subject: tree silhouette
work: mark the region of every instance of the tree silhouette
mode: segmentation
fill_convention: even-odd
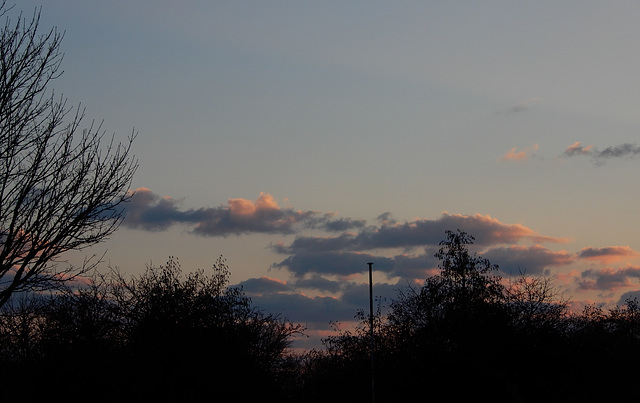
[[[79,130],[84,113],[80,107],[70,108],[62,97],[56,98],[49,88],[50,83],[60,76],[62,35],[54,28],[43,34],[39,32],[40,13],[36,10],[30,20],[19,17],[14,21],[7,17],[4,27],[0,28],[0,306],[6,303],[14,292],[48,289],[86,271],[88,267],[60,267],[53,262],[62,252],[84,248],[100,242],[116,230],[121,218],[121,204],[132,197],[128,190],[137,165],[129,156],[134,135],[124,144],[116,144],[113,138],[104,146],[102,127],[92,123],[86,130]],[[9,11],[4,0],[0,5],[0,16],[6,16]]]
[[[497,266],[468,250],[474,238],[460,230],[448,232],[436,255],[440,260],[440,273],[426,279],[421,287],[403,287],[391,304],[387,315],[376,317],[376,398],[385,401],[404,399],[424,399],[461,401],[489,399],[495,402],[580,401],[606,401],[606,396],[620,398],[639,398],[637,390],[626,387],[614,387],[616,378],[633,385],[634,370],[630,363],[640,355],[640,309],[635,301],[607,311],[598,307],[591,307],[581,314],[570,314],[567,300],[559,299],[548,278],[522,275],[508,282],[495,275]],[[326,400],[336,395],[347,396],[352,400],[367,398],[367,337],[365,316],[360,315],[361,325],[354,330],[342,332],[327,339],[327,350],[310,354],[305,373],[304,394],[314,401]],[[591,381],[595,371],[602,372],[595,383]]]
[[[262,313],[252,306],[250,299],[237,288],[228,288],[229,270],[224,260],[220,257],[212,268],[213,274],[208,276],[202,271],[196,271],[183,277],[178,262],[172,258],[163,266],[148,269],[143,275],[126,283],[124,296],[126,315],[130,322],[129,338],[132,350],[135,354],[136,365],[151,371],[140,379],[141,383],[156,385],[158,398],[180,390],[179,396],[194,398],[207,391],[212,382],[217,385],[215,394],[228,401],[243,401],[259,393],[265,396],[274,393],[275,375],[278,371],[283,353],[290,345],[292,336],[302,331],[301,326],[280,320],[275,316]],[[241,387],[245,384],[250,384],[251,388]]]
[[[105,400],[111,401],[119,395],[130,401],[154,399],[167,400],[199,400],[215,398],[224,401],[245,401],[265,397],[286,395],[287,380],[296,361],[289,358],[287,352],[293,337],[301,333],[304,327],[257,310],[239,288],[228,287],[229,271],[224,259],[219,258],[209,272],[200,270],[183,275],[177,260],[172,258],[165,265],[149,268],[142,274],[129,279],[115,271],[105,276],[96,276],[89,285],[44,298],[33,299],[34,303],[21,309],[17,302],[7,305],[0,316],[0,340],[9,343],[0,347],[0,375],[13,387],[3,392],[3,397],[18,397],[35,377],[40,388],[30,393],[33,398],[45,398],[56,385],[69,381],[63,376],[76,373],[79,368],[90,377],[85,383],[74,379],[74,391],[90,394],[96,387],[95,383],[111,379]],[[25,322],[30,331],[18,331]]]

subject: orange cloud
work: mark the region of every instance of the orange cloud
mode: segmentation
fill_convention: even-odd
[[[502,161],[521,161],[526,160],[536,153],[539,147],[538,144],[533,144],[533,145],[524,149],[520,151],[517,151],[517,146],[511,149],[503,156],[501,158]]]
[[[576,142],[571,145],[565,150],[564,155],[568,156],[581,155],[586,155],[591,153],[593,147],[591,145],[583,147],[580,142]]]
[[[442,229],[461,228],[476,237],[477,243],[482,244],[485,237],[491,244],[516,242],[523,238],[527,238],[536,243],[564,243],[568,241],[567,239],[540,235],[533,230],[521,224],[506,224],[489,215],[476,214],[472,215],[466,215],[456,214],[450,215],[444,211],[439,221],[445,224]]]
[[[275,198],[268,193],[260,192],[260,195],[255,202],[245,199],[229,199],[228,203],[229,205],[229,212],[234,216],[251,216],[262,211],[279,210],[280,208]]]
[[[244,199],[229,199],[228,202],[230,214],[234,216],[249,216],[254,214],[256,210],[256,206],[252,201]]]
[[[275,198],[271,195],[267,193],[261,192],[259,197],[255,202],[245,199],[229,199],[228,202],[230,214],[234,216],[250,216],[262,211],[279,210],[278,204]]]

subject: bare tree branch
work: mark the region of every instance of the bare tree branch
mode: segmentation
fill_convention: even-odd
[[[80,106],[74,108],[67,106],[65,99],[48,90],[49,84],[63,73],[60,69],[63,55],[59,49],[63,36],[55,27],[43,34],[39,33],[40,10],[35,10],[31,19],[24,19],[21,13],[15,22],[8,17],[0,33],[0,307],[7,301],[13,293],[24,290],[47,289],[82,273],[84,268],[59,268],[54,260],[65,251],[82,249],[101,242],[117,229],[122,217],[122,206],[132,195],[129,191],[131,180],[137,168],[137,161],[131,157],[131,147],[136,136],[134,131],[125,143],[116,143],[114,136],[107,140],[101,124],[91,123],[88,129],[80,130],[85,110]],[[0,6],[0,15],[6,16],[8,10],[3,2]]]

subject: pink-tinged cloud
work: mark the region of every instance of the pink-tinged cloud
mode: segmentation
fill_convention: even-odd
[[[340,218],[335,218],[333,214],[322,214],[316,211],[304,211],[280,207],[274,197],[267,193],[261,193],[255,201],[238,198],[229,199],[226,206],[185,209],[180,208],[182,201],[167,197],[161,197],[147,188],[138,188],[125,208],[123,226],[150,231],[162,231],[176,224],[191,224],[193,234],[205,236],[224,236],[248,233],[272,233],[285,234],[294,233],[299,227],[323,229],[327,231],[338,231],[365,226],[363,221]]]
[[[475,237],[477,246],[490,246],[514,244],[523,241],[555,243],[563,242],[563,239],[543,236],[521,224],[507,224],[487,215],[452,215],[445,212],[436,220],[423,219],[401,222],[385,219],[380,226],[368,226],[356,233],[343,233],[338,236],[297,236],[291,244],[287,245],[281,242],[270,245],[274,252],[289,256],[271,267],[285,269],[297,277],[314,273],[346,276],[366,271],[366,266],[362,263],[370,261],[375,262],[377,270],[392,276],[413,279],[427,277],[430,269],[437,267],[438,261],[433,257],[433,253],[446,236],[446,231],[460,229]],[[537,245],[528,248],[524,246],[512,249],[493,249],[492,254],[501,258],[506,267],[517,271],[518,263],[530,273],[539,273],[548,267],[569,264],[575,256],[563,251],[553,252]],[[381,249],[403,249],[408,252],[398,255],[372,254],[367,252]],[[409,254],[411,248],[422,248],[427,252],[423,254]]]
[[[492,248],[481,254],[495,264],[498,264],[502,272],[515,275],[522,273],[529,275],[536,275],[543,274],[547,275],[550,268],[569,265],[575,261],[575,255],[564,251],[552,251],[539,245],[528,246],[518,245],[511,246]]]
[[[228,199],[228,206],[213,208],[202,209],[202,217],[195,225],[193,232],[200,235],[210,236],[256,232],[261,233],[293,233],[295,225],[304,221],[318,214],[318,212],[296,210],[289,208],[280,208],[274,198],[270,194],[262,193],[256,201],[244,199]]]
[[[563,155],[568,156],[584,155],[588,155],[592,152],[592,148],[593,148],[591,145],[587,146],[582,146],[580,142],[575,142],[566,149]]]
[[[517,146],[511,149],[503,156],[501,158],[502,161],[522,161],[527,160],[535,154],[539,148],[538,144],[533,144],[533,145],[522,150],[518,151]]]
[[[572,270],[568,272],[562,272],[554,275],[554,280],[563,286],[568,288],[574,285],[578,281],[579,281],[583,273],[577,270],[576,270]]]
[[[384,248],[402,248],[423,247],[429,245],[437,246],[446,236],[446,231],[460,229],[475,237],[475,244],[482,245],[512,244],[524,240],[528,240],[537,243],[559,243],[567,241],[560,238],[544,236],[521,224],[506,224],[490,216],[481,214],[471,215],[450,214],[445,211],[437,220],[421,219],[403,222],[398,222],[394,220],[385,220],[381,226],[369,226],[356,233],[345,232],[338,236],[313,237],[309,236],[299,236],[288,246],[281,243],[272,244],[273,251],[283,254],[292,254],[300,252],[310,252],[361,251]]]
[[[443,239],[447,230],[460,229],[475,237],[475,243],[479,245],[490,245],[507,243],[516,243],[525,239],[540,243],[555,243],[564,242],[565,240],[558,238],[543,236],[520,224],[506,224],[488,215],[477,214],[473,215],[450,214],[444,211],[438,220],[423,219],[373,227],[368,227],[359,233],[355,241],[361,249],[422,246],[427,245],[438,245]]]
[[[622,260],[635,258],[640,256],[640,254],[632,249],[628,246],[613,246],[609,247],[598,248],[588,247],[581,249],[578,253],[578,257],[594,261],[597,261],[604,264],[608,264]]]
[[[159,196],[147,188],[139,188],[125,207],[123,226],[150,231],[161,231],[177,224],[189,225],[193,234],[204,236],[225,236],[252,233],[290,234],[307,229],[318,229],[330,232],[342,232],[341,236],[324,238],[300,237],[288,249],[296,249],[304,243],[309,248],[338,251],[361,251],[379,248],[409,248],[427,245],[437,245],[444,237],[447,230],[461,229],[474,236],[478,245],[507,244],[527,240],[537,243],[562,242],[562,239],[544,236],[520,224],[507,224],[487,215],[465,215],[444,213],[436,220],[420,219],[402,223],[394,220],[382,220],[379,226],[366,226],[365,220],[356,220],[346,217],[339,217],[332,213],[300,210],[279,206],[276,199],[268,193],[261,193],[255,201],[241,198],[228,199],[227,205],[194,209],[181,209],[182,200]],[[279,253],[288,248],[279,245]],[[359,230],[349,234],[348,230]]]
[[[265,212],[276,211],[280,209],[276,200],[269,194],[261,192],[256,202],[245,199],[229,199],[228,203],[230,215],[235,216],[251,216]]]
[[[577,282],[581,290],[597,290],[613,292],[624,288],[637,287],[640,276],[640,267],[635,267],[629,266],[629,267],[617,269],[611,268],[606,268],[598,270],[589,269],[581,273],[581,279]]]

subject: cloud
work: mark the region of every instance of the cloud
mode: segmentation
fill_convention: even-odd
[[[631,287],[635,285],[631,282],[631,278],[640,278],[640,267],[628,267],[619,269],[607,268],[598,270],[588,269],[581,273],[581,278],[578,282],[579,286],[582,290],[604,290],[613,292],[623,288]]]
[[[537,151],[539,147],[538,144],[533,144],[533,145],[524,149],[520,151],[517,150],[517,146],[511,149],[504,155],[500,159],[503,161],[523,161],[527,160],[533,156]]]
[[[320,252],[341,251],[351,249],[360,249],[357,245],[357,235],[352,233],[344,233],[338,236],[297,236],[291,244],[287,246],[280,242],[271,245],[272,250],[277,253],[286,254],[298,253],[307,251],[319,253]]]
[[[181,211],[178,208],[181,201],[173,199],[169,197],[161,197],[147,188],[142,187],[135,190],[132,197],[125,207],[123,225],[127,227],[141,229],[149,231],[159,231],[164,230],[176,223],[181,222],[198,222],[198,212],[193,210]]]
[[[340,292],[342,289],[342,282],[327,279],[317,274],[312,274],[309,278],[305,278],[297,280],[293,284],[296,289],[309,289],[316,290],[321,292],[336,293]]]
[[[621,145],[608,147],[602,151],[597,153],[596,158],[609,158],[632,157],[637,156],[640,152],[640,147],[634,144],[626,143]]]
[[[184,210],[180,209],[181,201],[166,197],[161,197],[147,188],[138,188],[125,208],[123,226],[150,231],[163,231],[176,224],[188,224],[192,226],[191,233],[203,236],[224,236],[254,233],[289,234],[296,232],[298,227],[317,229],[333,232],[364,227],[364,221],[347,218],[335,218],[335,214],[298,210],[280,207],[274,197],[267,193],[261,193],[255,201],[238,198],[228,200],[227,205]]]
[[[281,261],[272,264],[272,268],[285,269],[298,278],[314,273],[346,276],[367,272],[366,262],[375,262],[375,270],[384,273],[389,277],[398,277],[410,279],[425,279],[438,262],[433,256],[448,229],[460,229],[474,236],[476,245],[487,246],[516,243],[523,240],[554,243],[563,242],[561,239],[543,236],[520,224],[506,224],[487,215],[451,215],[445,212],[436,220],[420,219],[403,222],[398,222],[385,217],[380,226],[369,226],[356,233],[346,232],[336,236],[307,236],[299,235],[288,245],[277,243],[271,245],[272,251],[289,256]],[[511,250],[492,249],[492,253],[510,264],[508,251],[515,254],[515,260],[522,259],[520,263],[531,265],[526,270],[536,273],[549,266],[566,264],[570,258],[566,252],[551,252],[539,245],[528,249],[517,247]],[[384,254],[373,254],[383,249],[404,250],[401,254],[390,255]],[[410,253],[415,248],[421,248],[425,253]]]
[[[519,102],[514,105],[496,113],[499,115],[510,115],[523,112],[531,108],[534,103],[541,100],[537,97],[533,97]]]
[[[475,214],[471,215],[449,214],[445,212],[436,220],[422,219],[367,228],[359,233],[355,241],[358,248],[364,250],[378,248],[411,247],[430,245],[437,245],[444,237],[447,230],[460,229],[474,236],[476,245],[489,245],[507,243],[514,243],[524,239],[532,240],[537,243],[546,242],[565,242],[561,239],[543,236],[520,224],[506,224],[488,215]]]
[[[574,156],[587,155],[591,155],[593,146],[589,146],[583,147],[580,142],[575,142],[567,148],[563,154],[563,155],[569,157]]]
[[[453,215],[443,212],[440,218],[435,220],[421,219],[399,223],[395,221],[385,221],[381,226],[369,226],[356,233],[343,233],[338,236],[317,237],[313,236],[298,236],[288,247],[280,243],[271,246],[275,252],[284,254],[297,253],[303,251],[325,252],[330,251],[344,251],[348,250],[361,251],[384,248],[405,248],[422,247],[428,245],[438,245],[444,239],[446,230],[460,229],[474,236],[476,245],[491,245],[518,242],[525,239],[539,243],[543,242],[558,243],[566,241],[562,239],[543,236],[520,224],[506,224],[488,215]]]
[[[355,274],[361,273],[368,270],[367,262],[375,261],[376,270],[387,273],[391,272],[394,266],[394,262],[393,258],[357,252],[331,252],[301,251],[288,257],[281,262],[272,264],[272,268],[285,268],[295,276],[300,278],[310,273],[317,273],[335,275],[346,277]]]
[[[528,246],[516,245],[510,245],[512,246],[493,248],[482,253],[482,256],[490,260],[491,262],[500,266],[500,271],[509,274],[516,274],[522,272],[528,275],[536,275],[543,274],[548,275],[548,268],[569,265],[575,261],[575,255],[564,251],[554,252],[539,245]]]
[[[205,236],[224,236],[230,234],[255,233],[272,233],[287,234],[294,233],[294,225],[303,223],[307,220],[315,218],[319,213],[312,211],[303,211],[279,207],[276,200],[270,195],[266,193],[261,193],[256,202],[244,199],[228,199],[228,205],[215,208],[200,209],[203,213],[200,220],[194,225],[193,233]]]
[[[578,257],[603,263],[608,264],[627,258],[632,258],[640,256],[640,254],[632,249],[628,246],[613,246],[609,247],[598,248],[588,247],[581,249],[578,253]]]
[[[516,242],[523,239],[529,239],[535,242],[562,242],[561,239],[541,236],[525,226],[517,224],[505,224],[487,215],[452,215],[445,212],[436,220],[423,219],[401,222],[392,219],[389,212],[378,216],[379,225],[367,226],[365,220],[356,220],[346,217],[339,217],[334,213],[325,213],[281,207],[272,195],[262,192],[255,201],[238,198],[228,200],[227,205],[194,209],[181,209],[182,200],[159,196],[147,188],[138,188],[125,208],[123,226],[150,231],[162,231],[176,224],[189,224],[193,234],[204,236],[225,236],[252,233],[293,234],[308,229],[322,230],[328,232],[343,232],[337,237],[298,237],[290,247],[279,244],[271,246],[280,253],[289,253],[303,249],[340,251],[345,250],[363,251],[379,248],[410,248],[427,245],[436,245],[443,239],[445,231],[459,228],[475,236],[477,245]],[[346,232],[355,229],[356,233]]]
[[[368,272],[368,262],[374,262],[373,270],[383,273],[389,278],[396,277],[411,279],[423,279],[428,277],[430,270],[437,266],[437,261],[432,254],[402,254],[391,257],[358,252],[313,252],[309,251],[296,253],[277,263],[272,264],[272,268],[286,269],[296,277],[301,278],[311,273],[347,277],[357,274]]]
[[[235,286],[241,287],[244,293],[249,296],[252,297],[268,294],[287,292],[292,290],[286,281],[275,279],[264,276],[259,278],[253,278],[243,281]]]
[[[601,165],[605,160],[615,158],[632,158],[640,155],[640,146],[630,143],[626,143],[614,146],[610,146],[601,151],[590,145],[588,146],[582,146],[580,142],[575,142],[566,149],[562,155],[563,157],[586,156],[592,157],[595,162]]]
[[[333,213],[326,213],[321,215],[317,214],[316,216],[310,217],[306,220],[306,227],[310,228],[323,230],[329,232],[341,232],[353,229],[359,229],[366,226],[366,220],[356,220],[346,217],[335,218],[337,214]]]
[[[523,225],[504,223],[488,215],[468,215],[443,213],[436,219],[395,220],[388,211],[378,216],[376,225],[366,225],[365,221],[338,216],[334,213],[300,210],[280,206],[275,198],[267,193],[261,193],[256,200],[236,198],[228,200],[226,205],[193,209],[181,209],[182,201],[160,196],[146,188],[138,188],[126,208],[124,226],[151,231],[162,231],[175,224],[189,225],[191,233],[202,236],[222,236],[261,233],[286,235],[298,234],[291,243],[275,242],[270,245],[271,250],[286,257],[272,264],[271,268],[284,269],[293,275],[294,283],[284,283],[265,277],[241,283],[247,293],[257,296],[264,292],[289,293],[293,287],[311,286],[328,292],[335,291],[334,285],[321,276],[330,275],[345,278],[368,271],[367,261],[375,262],[375,272],[384,273],[388,278],[425,279],[439,264],[433,255],[448,230],[460,229],[474,236],[476,248],[493,247],[487,251],[488,255],[505,269],[514,271],[520,263],[530,273],[539,273],[551,266],[567,264],[572,258],[564,252],[552,252],[540,246],[541,243],[561,243],[563,239],[544,236]],[[303,235],[309,229],[324,231],[338,235],[313,236]],[[535,242],[534,247],[512,246],[522,241]],[[507,247],[496,247],[500,245],[512,245]]]
[[[632,300],[636,299],[640,301],[640,290],[635,290],[637,291],[631,291],[623,293],[620,298],[617,304],[618,305],[624,305],[627,301],[628,300]]]
[[[252,303],[260,309],[266,312],[277,314],[293,322],[306,324],[310,321],[328,324],[332,321],[348,320],[353,318],[358,307],[345,303],[336,297],[330,296],[320,296],[310,297],[300,293],[274,293],[252,297]]]
[[[253,304],[264,311],[281,315],[294,322],[308,323],[309,318],[313,318],[314,328],[322,327],[327,328],[330,321],[352,321],[358,310],[368,307],[369,299],[369,293],[368,284],[351,281],[330,280],[317,275],[313,275],[308,278],[290,282],[285,282],[265,277],[248,279],[234,286],[242,286],[245,294],[251,297]],[[395,298],[402,285],[398,283],[394,284],[383,282],[374,276],[373,292],[375,298],[390,300]],[[321,291],[329,291],[333,296],[309,296],[302,293],[306,288]]]

